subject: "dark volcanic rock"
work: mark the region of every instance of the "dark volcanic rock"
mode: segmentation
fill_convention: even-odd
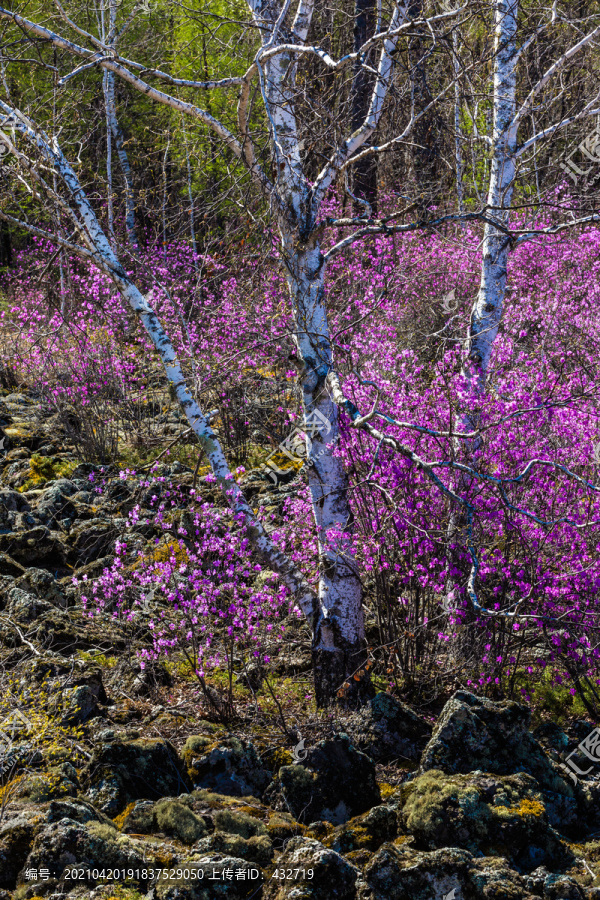
[[[347,735],[341,734],[331,740],[323,741],[307,752],[306,758],[299,765],[283,766],[265,794],[265,798],[274,808],[288,810],[301,822],[328,821],[338,825],[345,822],[351,817],[360,814],[381,803],[380,792],[375,779],[375,768],[371,759],[355,749]]]
[[[168,741],[138,739],[129,741],[116,740],[100,744],[88,766],[84,777],[87,799],[112,818],[130,803],[139,799],[152,799],[177,795],[189,788],[183,767],[173,746]]]
[[[111,550],[118,535],[118,531],[110,520],[96,518],[76,525],[71,530],[69,536],[69,559],[83,565],[87,564],[104,556]]]
[[[446,704],[437,722],[431,738],[422,755],[420,766],[421,773],[435,768],[451,774],[479,771],[502,775],[524,772],[533,776],[545,793],[547,810],[552,826],[576,827],[578,806],[577,796],[572,786],[561,774],[558,766],[552,763],[542,748],[529,731],[530,709],[512,701],[494,702],[464,691],[458,691]]]
[[[363,878],[358,886],[357,900],[443,900],[448,897],[454,900],[535,900],[535,896],[528,889],[523,878],[509,868],[504,859],[492,857],[476,859],[467,851],[455,848],[448,848],[430,852],[424,852],[391,844],[385,844],[365,867]]]
[[[218,740],[204,736],[191,736],[186,742],[183,753],[188,775],[195,788],[203,788],[220,793],[236,796],[253,795],[260,797],[269,783],[270,776],[253,744],[234,737],[228,737]]]
[[[0,552],[0,576],[7,576],[12,578],[16,578],[21,575],[26,571],[23,566],[4,552]]]
[[[76,515],[76,509],[69,498],[78,492],[78,487],[68,479],[58,479],[50,487],[43,491],[38,500],[36,507],[37,515],[43,523],[51,527],[56,527],[57,523],[65,519],[73,519]]]
[[[25,812],[20,812],[15,815],[11,816],[0,825],[0,888],[14,889],[19,872],[24,865],[31,848],[35,835],[44,824],[44,814],[39,810],[32,806]]]
[[[47,527],[39,526],[23,532],[17,532],[5,534],[0,534],[0,552],[4,552],[18,562],[26,566],[39,563],[52,568],[64,566],[66,561],[66,550],[61,535],[56,532],[51,532]]]
[[[356,747],[377,762],[387,762],[399,759],[418,761],[432,733],[432,726],[417,715],[407,706],[384,692],[378,692],[351,720],[347,728]]]
[[[36,597],[49,602],[53,605],[60,608],[66,608],[67,602],[63,589],[55,577],[49,572],[45,570],[32,567],[28,567],[21,576],[15,581],[15,586],[29,592],[33,593]]]

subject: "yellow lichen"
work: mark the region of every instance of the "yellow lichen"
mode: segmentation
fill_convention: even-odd
[[[524,816],[532,815],[533,816],[540,816],[544,814],[545,810],[543,803],[539,801],[525,798],[526,799],[522,799],[517,810],[517,815]]]
[[[398,790],[398,787],[387,783],[380,783],[379,785],[382,801],[386,801],[390,797]]]
[[[117,828],[121,831],[124,824],[125,820],[135,806],[135,802],[130,802],[132,803],[128,804],[124,811],[113,819],[113,821]]]

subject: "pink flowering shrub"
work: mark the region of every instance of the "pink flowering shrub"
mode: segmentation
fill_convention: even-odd
[[[471,396],[461,375],[462,345],[479,282],[481,233],[474,226],[444,234],[380,237],[332,260],[328,267],[330,325],[343,388],[363,414],[371,409],[379,391],[378,408],[391,419],[374,423],[406,448],[398,453],[354,429],[343,411],[340,452],[349,473],[356,526],[355,548],[367,591],[369,641],[387,682],[453,683],[459,668],[471,688],[531,695],[537,683],[565,683],[572,692],[592,689],[599,681],[600,586],[599,357],[600,229],[540,239],[517,247],[509,258],[509,288],[502,327],[495,343],[486,396]],[[242,532],[226,514],[191,497],[185,499],[190,518],[184,534],[174,531],[166,558],[128,561],[126,546],[119,546],[114,566],[86,591],[88,613],[102,605],[116,615],[134,615],[142,594],[153,583],[167,604],[152,620],[152,657],[183,651],[200,676],[223,662],[222,635],[261,651],[261,635],[277,632],[287,601],[275,583],[256,587],[251,552]],[[285,285],[275,260],[257,276],[252,260],[239,258],[234,272],[227,261],[193,259],[188,247],[173,246],[165,254],[149,249],[140,264],[139,283],[147,286],[203,404],[226,403],[232,385],[249,397],[257,371],[290,379],[290,315]],[[101,274],[70,261],[70,304],[66,326],[37,287],[38,274],[54,251],[37,241],[6,278],[13,307],[1,315],[4,330],[19,339],[16,357],[4,344],[2,360],[56,404],[77,396],[107,412],[112,391],[121,407],[145,402],[162,375],[145,339]],[[316,539],[307,493],[286,502],[285,520],[273,534],[311,579],[318,573]],[[453,437],[461,429],[460,410],[478,411],[482,441],[473,460],[464,441]],[[520,618],[493,618],[476,611],[467,598],[467,577],[476,558],[475,592],[482,607],[495,611],[520,611]],[[273,434],[287,433],[299,419],[297,399],[277,407]],[[472,519],[445,494],[442,488],[459,489],[471,512]],[[454,462],[476,468],[460,481]],[[410,452],[432,465],[429,474],[408,457]],[[454,515],[460,523],[448,548],[449,527]],[[338,545],[348,537],[324,534],[323,539]],[[274,514],[260,513],[269,526],[277,526]]]
[[[275,577],[267,572],[261,579],[261,566],[255,562],[243,526],[234,521],[230,513],[202,500],[192,488],[184,492],[168,482],[165,476],[154,475],[141,481],[141,486],[155,490],[151,520],[141,521],[139,505],[129,515],[130,528],[142,523],[163,531],[163,538],[155,538],[155,550],[131,551],[125,539],[117,542],[114,562],[96,579],[89,583],[86,575],[78,582],[85,616],[108,614],[115,618],[148,626],[151,646],[141,651],[142,669],[147,661],[173,657],[186,659],[188,670],[205,686],[206,673],[220,666],[230,671],[251,659],[265,665],[269,660],[264,647],[266,640],[272,645],[282,636],[281,618],[289,613],[289,599]],[[121,472],[121,478],[133,477],[135,472]]]

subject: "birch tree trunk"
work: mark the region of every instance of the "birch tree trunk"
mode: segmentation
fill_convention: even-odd
[[[519,0],[496,0],[496,38],[493,88],[494,104],[492,144],[492,161],[487,202],[493,219],[501,226],[508,226],[516,167],[516,128],[513,121],[515,117],[516,67],[518,56],[516,41]],[[493,344],[497,335],[501,319],[506,288],[507,266],[510,244],[502,230],[494,224],[486,223],[484,233],[480,287],[471,315],[463,373],[472,388],[480,395],[484,393]],[[477,417],[465,411],[461,430],[471,430],[476,427]]]
[[[345,699],[351,704],[360,701],[362,695],[371,691],[367,681],[355,681],[352,676],[366,663],[366,646],[362,603],[363,593],[352,545],[354,522],[348,495],[348,481],[342,461],[335,453],[339,442],[338,409],[324,385],[333,365],[326,308],[324,283],[325,269],[324,260],[314,229],[304,243],[296,230],[284,221],[280,226],[288,283],[296,328],[296,342],[303,365],[301,380],[305,420],[304,429],[309,437],[307,443],[308,479],[318,543],[319,561],[318,611],[313,627],[313,665],[317,705],[324,706],[333,701],[343,684],[349,681],[351,687]]]
[[[125,139],[117,117],[115,98],[115,77],[113,73],[107,71],[105,96],[107,109],[107,117],[124,181],[125,217],[126,232],[130,249],[137,250],[138,245],[135,224],[135,207],[132,172],[127,153],[124,146]]]

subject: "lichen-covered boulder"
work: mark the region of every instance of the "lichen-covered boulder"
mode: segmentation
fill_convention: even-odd
[[[215,812],[213,816],[214,827],[218,831],[239,835],[244,838],[248,839],[253,836],[266,835],[267,831],[266,826],[257,818],[239,810],[223,809]]]
[[[39,598],[17,587],[13,587],[6,592],[6,609],[8,614],[18,622],[26,624],[33,621],[52,609],[52,605],[47,601]]]
[[[415,838],[418,849],[431,850],[449,846],[461,847],[473,853],[505,857],[522,870],[529,871],[542,864],[565,862],[569,857],[569,852],[549,823],[542,796],[534,779],[525,773],[508,776],[494,776],[476,772],[465,775],[448,775],[437,770],[432,770],[401,786],[400,818],[403,828]]]
[[[26,498],[20,492],[2,488],[0,491],[0,531],[9,532],[14,529],[17,516],[20,513],[29,513],[31,509],[30,505]]]
[[[544,900],[584,900],[586,894],[583,888],[573,879],[568,876],[555,873],[551,873],[545,872],[543,879],[543,896]]]
[[[385,805],[374,806],[368,813],[351,819],[346,823],[335,828],[333,832],[322,839],[324,845],[344,855],[360,850],[376,851],[383,843],[393,840],[398,832],[398,824],[396,812]]]
[[[296,897],[300,900],[354,900],[356,893],[356,883],[361,871],[334,851],[325,847],[317,841],[301,837],[291,839],[277,862],[275,870],[265,887],[263,893],[264,900],[291,900]],[[291,871],[293,877],[288,877]]]
[[[475,858],[468,851],[455,848],[447,848],[428,853],[408,847],[385,844],[365,866],[363,877],[357,885],[357,900],[443,900],[448,897],[454,900],[535,900],[535,896],[528,890],[522,877],[507,865],[504,859],[492,857]]]
[[[261,758],[253,744],[232,736],[216,740],[203,734],[189,737],[183,749],[183,759],[187,769],[188,776],[195,788],[204,788],[218,793],[236,796],[252,795],[260,797],[269,783],[270,775],[263,766]]]
[[[529,708],[511,701],[495,702],[464,691],[457,691],[444,707],[421,758],[420,771],[437,769],[450,773],[465,773],[478,770],[498,774],[512,774],[519,771],[528,771],[541,784],[552,783],[555,777],[555,772],[542,748],[529,732],[531,714]]]
[[[98,822],[102,824],[112,825],[111,820],[105,815],[97,810],[88,802],[80,798],[74,799],[69,798],[58,801],[53,801],[49,803],[46,815],[46,822],[49,824],[60,821],[67,818],[83,824],[90,822]]]
[[[45,570],[32,567],[28,567],[22,575],[15,582],[14,586],[33,594],[39,598],[47,601],[59,608],[64,608],[68,605],[63,587],[55,577],[49,572]]]
[[[384,692],[379,692],[352,717],[346,726],[355,746],[375,761],[385,763],[396,760],[418,761],[424,748],[431,736],[432,726],[420,717],[406,705]]]
[[[40,494],[36,507],[36,513],[45,526],[55,527],[62,520],[75,518],[77,511],[70,499],[78,490],[77,486],[68,479],[63,478],[57,480]]]
[[[363,878],[358,881],[356,900],[462,900],[536,900],[537,895],[530,891],[524,878],[508,866],[505,860],[499,857],[474,857],[468,851],[450,847],[429,853],[393,844],[385,844],[364,867]]]
[[[371,759],[355,749],[347,735],[341,734],[330,740],[320,742],[315,748],[310,749],[301,764],[281,767],[277,775],[265,793],[265,799],[274,809],[289,810],[302,824],[323,820],[340,825],[353,816],[362,814],[382,801],[375,777],[375,768]]]
[[[86,768],[84,779],[87,799],[112,818],[121,813],[130,802],[140,799],[157,799],[167,796],[175,796],[188,790],[186,774],[175,749],[168,741],[157,739],[111,740],[102,742],[96,750],[92,759]]]
[[[578,800],[572,786],[561,774],[558,766],[552,763],[540,745],[528,730],[531,714],[528,708],[512,701],[496,702],[459,690],[444,707],[422,756],[419,771],[424,772],[435,769],[452,774],[480,771],[502,775],[524,772],[533,776],[545,793],[547,812],[552,825],[563,828],[577,825]]]

